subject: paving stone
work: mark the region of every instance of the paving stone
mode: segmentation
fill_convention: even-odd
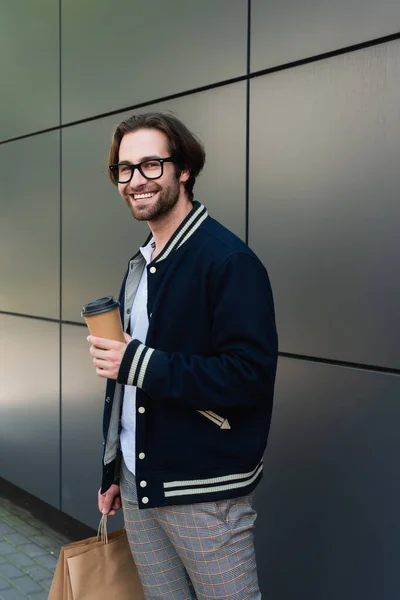
[[[49,579],[44,580],[40,582],[41,585],[48,591],[49,591],[52,584],[53,578],[49,578]]]
[[[29,557],[24,554],[20,552],[17,553],[8,555],[7,558],[10,560],[8,561],[20,567],[24,567],[24,570],[26,570],[26,567],[36,565],[37,563]]]
[[[15,547],[14,547],[10,544],[4,541],[1,541],[0,544],[0,554],[4,556],[8,555],[9,554],[15,553]]]
[[[5,511],[0,517],[3,523],[7,523],[10,524],[12,519],[10,518],[13,516],[11,512],[10,514],[10,511]]]
[[[60,544],[48,536],[44,535],[37,535],[31,537],[30,541],[39,545],[47,550],[49,549],[54,550],[59,547]]]
[[[39,556],[35,559],[39,564],[51,570],[53,572],[57,564],[58,559],[56,556],[49,554],[45,554],[47,555]]]
[[[11,534],[7,534],[4,536],[6,540],[10,542],[15,546],[20,546],[24,544],[26,545],[27,544],[31,543],[31,539],[19,533],[9,533]]]
[[[42,591],[37,593],[31,594],[29,596],[29,600],[48,600],[48,592],[46,591]]]
[[[40,531],[46,532],[47,530],[51,535],[52,531],[52,530],[46,526],[47,525],[31,517],[25,519],[24,523],[27,524]]]
[[[10,588],[11,586],[9,582],[0,575],[0,591],[6,589]]]
[[[33,566],[25,567],[24,571],[37,582],[51,578],[52,574],[49,570],[39,565],[35,565]]]
[[[6,518],[6,522],[9,523],[16,525],[24,525],[24,520],[19,517],[13,514],[9,514]]]
[[[19,550],[30,557],[34,558],[42,555],[47,553],[46,550],[41,547],[37,545],[32,543],[30,543],[23,545],[19,546]]]
[[[8,524],[0,520],[0,534],[15,533],[15,530]]]
[[[51,579],[43,579],[40,583],[48,593],[50,590],[52,582],[53,584],[53,579],[51,576]]]
[[[29,537],[31,537],[40,534],[40,531],[29,524],[24,524],[19,526],[18,527],[18,532],[19,532]]]
[[[11,588],[7,590],[0,591],[0,600],[26,600],[26,596],[16,589],[15,588]]]
[[[0,574],[4,577],[10,579],[24,575],[24,572],[11,563],[5,563],[1,565],[0,570]]]
[[[22,577],[18,578],[12,580],[13,585],[26,594],[43,591],[43,588],[37,583],[27,576]]]

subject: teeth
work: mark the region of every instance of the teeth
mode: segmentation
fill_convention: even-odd
[[[152,197],[154,194],[154,192],[150,193],[135,194],[134,197],[136,199],[143,199]]]

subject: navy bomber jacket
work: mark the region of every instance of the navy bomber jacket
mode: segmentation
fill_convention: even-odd
[[[159,254],[148,266],[148,306],[149,327],[145,344],[135,339],[128,345],[120,367],[117,381],[107,380],[103,427],[104,444],[102,493],[114,482],[118,482],[121,455],[119,437],[124,385],[137,385],[136,406],[136,476],[139,508],[143,508],[226,499],[250,493],[262,478],[262,461],[270,425],[277,360],[277,340],[272,292],[266,270],[254,253],[237,237],[208,215],[206,207],[195,201],[192,210]],[[120,294],[121,318],[127,332],[134,296],[146,263],[139,251],[130,261]]]

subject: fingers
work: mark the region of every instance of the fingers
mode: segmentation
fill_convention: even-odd
[[[121,345],[126,345],[122,342],[117,341],[104,338],[97,337],[90,335],[87,337],[87,341],[98,349],[105,350],[110,350],[119,349]]]
[[[93,362],[96,368],[96,374],[101,377],[115,380],[117,379],[120,366],[122,360],[127,346],[127,343],[110,340],[89,335],[86,339],[91,343],[90,350],[90,354],[94,357]]]
[[[106,350],[110,349],[110,345],[108,344],[112,343],[112,340],[109,340],[105,338],[96,337],[96,336],[89,335],[86,340],[92,345],[98,348]]]
[[[107,379],[112,379],[116,380],[118,378],[113,373],[109,373],[106,369],[96,368],[96,374],[101,377]]]
[[[109,351],[100,349],[97,347],[93,345],[91,345],[89,351],[91,355],[97,358],[100,358],[105,359],[109,353]]]
[[[121,499],[119,493],[119,486],[114,485],[108,490],[103,494],[101,494],[99,489],[98,496],[98,504],[99,510],[102,514],[106,514],[107,516],[111,516],[115,515],[117,510],[121,509]]]
[[[95,366],[103,369],[107,367],[109,363],[108,362],[107,360],[100,358],[94,357],[93,359],[93,363]]]
[[[118,510],[121,509],[122,503],[121,505],[121,500],[120,496],[116,496],[112,505],[109,512],[108,511],[108,516],[112,516],[115,515]]]
[[[121,507],[121,500],[120,496],[117,496],[114,501],[113,505],[112,506],[112,510],[116,511],[120,509]]]

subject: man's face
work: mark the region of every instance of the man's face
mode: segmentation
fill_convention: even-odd
[[[136,167],[130,183],[118,183],[119,193],[130,209],[134,218],[141,221],[156,221],[173,209],[184,194],[183,182],[187,180],[189,173],[184,171],[178,179],[176,172],[176,167],[171,161],[163,164],[163,173],[161,177],[154,180],[147,180]],[[119,163],[125,162],[135,164],[151,158],[166,158],[170,156],[167,138],[165,134],[157,129],[147,129],[138,130],[124,135],[121,141],[119,151]]]

